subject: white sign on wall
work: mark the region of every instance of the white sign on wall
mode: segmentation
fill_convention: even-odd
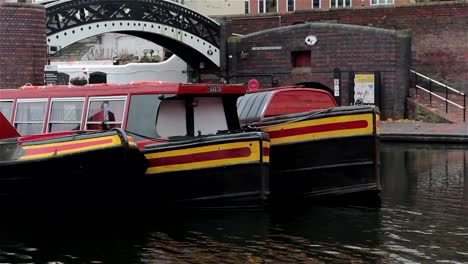
[[[339,96],[340,94],[340,85],[338,84],[340,84],[339,80],[340,81],[339,79],[334,79],[334,96]]]
[[[375,104],[375,79],[374,74],[356,74],[354,80],[355,85],[354,88],[354,103],[357,104]]]

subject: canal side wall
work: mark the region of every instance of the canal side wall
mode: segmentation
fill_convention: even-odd
[[[0,3],[0,89],[13,88],[17,88],[29,83],[36,85],[42,85],[44,78],[44,66],[47,61],[46,22],[46,13],[45,9],[42,5],[34,4],[6,3]]]
[[[400,6],[359,7],[317,10],[304,10],[281,14],[246,15],[226,17],[231,23],[231,32],[243,35],[268,29],[306,22],[323,22],[349,24],[375,27],[396,30],[410,30],[412,34],[412,68],[439,81],[446,83],[459,90],[468,92],[468,51],[467,47],[468,39],[468,0],[446,2],[431,2]],[[353,47],[354,43],[350,43],[347,47],[350,53],[354,51]]]
[[[332,23],[308,23],[271,29],[250,34],[240,37],[231,37],[228,42],[229,66],[229,81],[233,83],[247,83],[252,79],[256,79],[262,88],[291,85],[301,83],[318,83],[326,86],[331,93],[335,95],[335,80],[339,79],[339,96],[334,98],[342,105],[348,105],[354,102],[354,94],[352,90],[353,78],[351,74],[372,73],[377,70],[380,74],[380,86],[375,94],[383,118],[390,118],[397,119],[404,118],[406,98],[409,90],[408,76],[411,64],[411,34],[407,31],[397,31],[364,26],[348,25]],[[295,54],[305,54],[306,65],[293,65]],[[309,36],[316,36],[317,42],[313,45],[308,45],[305,40]],[[339,69],[340,77],[335,75],[335,68]]]

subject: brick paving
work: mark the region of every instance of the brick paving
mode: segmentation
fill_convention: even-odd
[[[468,123],[455,123],[451,124],[443,123],[429,123],[416,121],[398,120],[396,121],[387,122],[382,120],[381,127],[381,134],[422,134],[445,135],[453,135],[468,136]]]
[[[468,123],[463,123],[463,122],[447,124],[448,123],[430,123],[407,120],[398,120],[389,122],[385,121],[381,121],[381,131],[380,135],[381,141],[412,142],[421,142],[452,143],[468,143]]]

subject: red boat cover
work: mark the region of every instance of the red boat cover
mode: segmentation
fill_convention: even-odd
[[[19,137],[20,135],[18,132],[10,123],[4,116],[0,111],[0,139],[10,138],[15,137]]]

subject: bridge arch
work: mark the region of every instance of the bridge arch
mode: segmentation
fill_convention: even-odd
[[[216,21],[174,2],[163,0],[51,0],[43,2],[47,15],[47,42],[50,54],[80,40],[103,33],[121,33],[136,36],[151,41],[168,49],[181,58],[194,68],[199,68],[202,62],[206,65],[220,66],[220,26]]]

